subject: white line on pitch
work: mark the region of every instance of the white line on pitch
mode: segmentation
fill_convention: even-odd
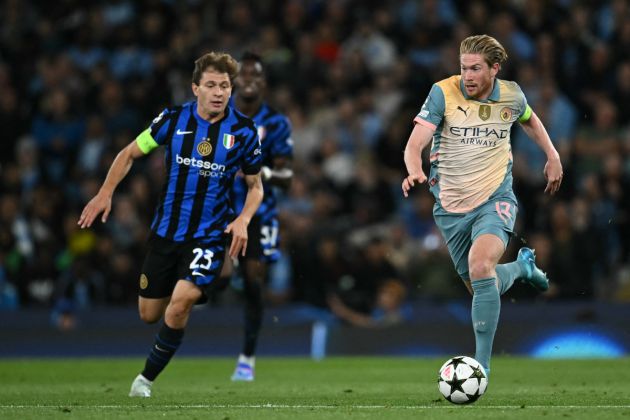
[[[457,407],[457,405],[420,405],[416,406],[412,405],[405,406],[387,405],[296,405],[274,404],[254,404],[248,405],[212,404],[168,405],[149,405],[69,405],[65,404],[53,405],[0,405],[0,409],[58,409],[62,408],[79,409],[121,409],[138,408],[149,409],[153,408],[172,409],[209,409],[213,408],[218,409],[364,409],[368,410],[373,409],[407,409],[411,410],[420,409],[452,409]],[[466,406],[466,409],[571,409],[630,409],[630,405],[555,405],[551,406],[543,405],[528,405],[503,405],[497,406],[475,405]]]

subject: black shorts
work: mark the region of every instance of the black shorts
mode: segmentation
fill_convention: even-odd
[[[227,235],[222,233],[215,238],[201,238],[183,242],[175,242],[154,234],[148,239],[148,250],[142,268],[139,286],[139,295],[146,298],[163,298],[171,296],[178,280],[188,280],[200,287],[207,296],[218,285],[220,274],[224,260],[227,240]]]
[[[277,218],[271,218],[264,220],[257,214],[251,221],[248,227],[248,240],[245,258],[259,260],[267,263],[271,263],[277,261],[280,255],[279,242],[280,244],[279,231],[279,224]]]

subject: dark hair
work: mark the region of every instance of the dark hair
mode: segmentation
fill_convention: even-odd
[[[211,52],[203,55],[195,61],[195,66],[192,77],[192,82],[197,85],[199,85],[203,72],[207,71],[208,68],[212,68],[220,73],[227,73],[231,82],[234,80],[237,75],[238,69],[238,63],[231,55],[221,52]]]
[[[241,62],[248,61],[253,61],[260,64],[262,66],[263,66],[262,57],[258,54],[255,53],[251,51],[245,51],[241,57]]]
[[[250,51],[245,51],[241,57],[240,65],[239,66],[239,71],[244,62],[248,62],[253,63],[257,71],[258,71],[263,78],[265,74],[264,64],[263,66],[262,58],[260,55]]]

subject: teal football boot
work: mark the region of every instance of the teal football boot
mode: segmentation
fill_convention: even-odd
[[[527,278],[524,280],[536,289],[541,292],[548,290],[549,286],[549,280],[546,274],[535,265],[535,251],[526,247],[522,247],[518,253],[517,260],[523,262],[527,271]]]

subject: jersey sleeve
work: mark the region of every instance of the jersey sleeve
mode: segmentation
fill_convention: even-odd
[[[435,130],[440,124],[444,118],[445,104],[444,94],[440,86],[434,83],[420,111],[417,115],[414,120],[415,123],[423,125],[433,130]]]
[[[293,153],[293,141],[291,137],[291,126],[289,120],[283,116],[275,122],[272,132],[267,134],[266,141],[271,141],[270,153],[272,157],[283,156],[292,157]]]
[[[519,94],[518,107],[518,117],[519,115],[518,121],[521,123],[528,121],[530,119],[533,112],[530,106],[528,105],[527,100],[524,94],[518,85],[516,85],[518,89]]]
[[[145,130],[136,138],[136,142],[143,153],[147,154],[156,148],[166,143],[168,129],[171,123],[169,116],[169,109],[167,108],[162,111],[152,122],[150,126]]]
[[[249,175],[254,175],[260,172],[262,163],[261,143],[256,130],[253,127],[251,131],[247,136],[245,142],[243,160],[242,158],[241,168],[244,174]]]

